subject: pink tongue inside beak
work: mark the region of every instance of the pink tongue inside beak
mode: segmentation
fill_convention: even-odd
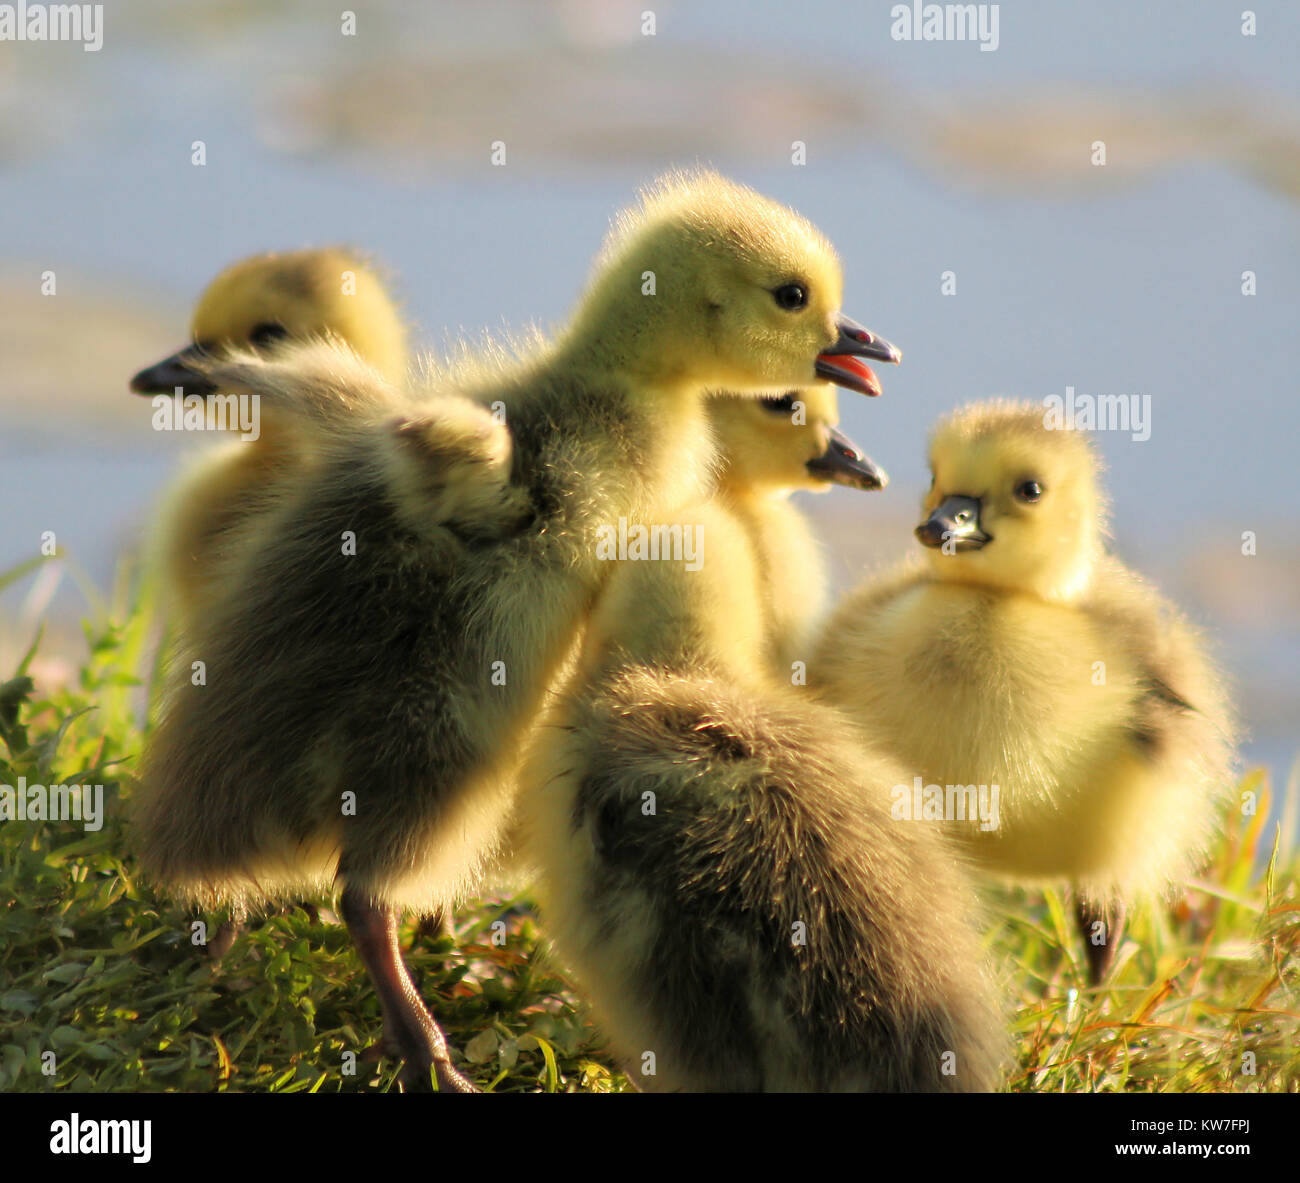
[[[817,358],[817,371],[819,375],[839,385],[873,397],[879,396],[882,390],[878,377],[867,363],[860,358],[846,354],[827,355],[823,354]]]

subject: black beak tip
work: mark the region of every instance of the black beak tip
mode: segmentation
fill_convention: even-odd
[[[842,313],[837,318],[838,341],[822,356],[849,355],[868,358],[889,364],[898,364],[902,358],[901,350],[888,341]]]
[[[208,378],[175,359],[169,359],[138,372],[130,379],[129,388],[131,392],[143,395],[174,395],[178,388],[186,395],[208,396],[216,393],[217,388]]]
[[[865,491],[872,491],[884,488],[888,481],[888,475],[844,434],[831,428],[829,445],[822,454],[808,461],[806,465],[808,471],[823,480]]]
[[[206,350],[196,344],[191,344],[136,373],[129,381],[129,388],[133,393],[145,395],[174,395],[179,391],[186,395],[198,395],[204,397],[216,393],[217,388],[208,377],[195,368],[194,364],[207,356]]]
[[[888,475],[864,457],[854,457],[853,483],[860,489],[868,491],[875,491],[883,489],[888,484]]]
[[[874,359],[889,364],[899,364],[902,359],[902,352],[890,342],[868,330],[864,329],[850,334],[863,345],[872,349]]]
[[[921,523],[915,529],[914,534],[920,543],[930,549],[940,549],[951,534],[950,526],[931,519]]]

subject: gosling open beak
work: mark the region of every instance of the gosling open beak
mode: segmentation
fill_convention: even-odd
[[[873,397],[881,393],[880,383],[871,367],[859,359],[868,358],[895,364],[901,361],[901,352],[890,343],[841,313],[837,318],[838,337],[835,343],[817,356],[815,370],[817,375],[847,389]]]
[[[830,433],[830,443],[823,454],[808,461],[806,467],[814,476],[839,484],[867,491],[882,489],[888,484],[888,474],[873,462],[856,444],[838,430],[832,429]]]
[[[979,549],[993,539],[981,529],[979,517],[981,505],[979,499],[963,496],[949,496],[915,530],[915,535],[922,544],[939,550],[948,541],[957,551]]]
[[[190,364],[206,354],[198,345],[190,345],[136,374],[130,381],[130,389],[133,393],[152,395],[175,393],[177,387],[182,387],[186,395],[195,394],[205,396],[215,393],[216,387],[204,376],[193,369]]]

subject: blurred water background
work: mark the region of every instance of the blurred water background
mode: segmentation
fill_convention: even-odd
[[[829,545],[838,586],[907,548],[925,478],[924,435],[933,418],[966,400],[1000,394],[1150,395],[1151,438],[1100,433],[1115,510],[1115,549],[1178,599],[1215,639],[1251,732],[1243,752],[1283,781],[1300,744],[1300,520],[1297,515],[1297,321],[1300,310],[1300,4],[1256,2],[1257,35],[1243,37],[1239,0],[1000,4],[997,51],[969,42],[892,41],[890,3],[575,0],[504,3],[355,3],[356,36],[342,36],[338,5],[121,0],[106,6],[103,46],[0,42],[0,572],[37,553],[43,530],[69,555],[0,595],[0,673],[12,668],[43,612],[53,614],[40,669],[51,678],[77,660],[81,618],[123,555],[138,549],[152,503],[195,442],[150,430],[150,405],[126,392],[128,375],[184,342],[191,302],[220,266],[256,250],[345,242],[367,249],[392,268],[406,309],[430,346],[459,331],[560,321],[576,296],[612,211],[664,166],[708,162],[801,209],[836,242],[846,266],[845,309],[904,348],[905,365],[882,373],[886,395],[875,403],[842,395],[843,427],[891,471],[891,488],[870,498],[844,491],[808,501]],[[1106,167],[1091,164],[1092,141],[1106,141]],[[56,272],[57,296],[41,295],[42,272]],[[205,141],[207,165],[191,165],[192,141]],[[506,143],[506,166],[490,164],[492,141]],[[1245,270],[1257,273],[1258,295],[1242,296]],[[942,272],[956,273],[956,295],[941,295]],[[1255,532],[1257,554],[1242,555],[1242,532]],[[792,142],[806,144],[806,165],[792,165]]]

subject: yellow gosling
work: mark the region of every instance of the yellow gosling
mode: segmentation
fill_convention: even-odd
[[[192,317],[191,345],[134,375],[130,386],[138,394],[208,398],[216,392],[199,370],[204,361],[234,349],[251,349],[268,357],[285,343],[328,338],[348,344],[391,382],[401,382],[406,368],[406,329],[398,310],[372,264],[356,253],[336,247],[261,254],[240,261],[223,270],[202,293]],[[240,526],[273,491],[274,484],[302,455],[302,445],[288,438],[288,428],[272,414],[262,420],[257,440],[228,440],[191,461],[163,498],[154,533],[153,564],[160,572],[165,605],[184,629],[223,587],[219,573]]]
[[[925,555],[859,587],[838,606],[823,633],[810,678],[831,700],[854,717],[865,735],[892,751],[907,772],[905,784],[999,787],[999,825],[949,818],[945,825],[984,868],[1022,882],[1070,882],[1078,890],[1092,981],[1101,980],[1117,948],[1126,899],[1166,889],[1193,870],[1209,839],[1230,774],[1234,728],[1226,694],[1197,634],[1177,610],[1103,548],[1107,508],[1097,480],[1098,461],[1085,434],[1045,428],[1041,405],[994,402],[971,405],[938,424],[930,444],[933,483],[917,533]]]

